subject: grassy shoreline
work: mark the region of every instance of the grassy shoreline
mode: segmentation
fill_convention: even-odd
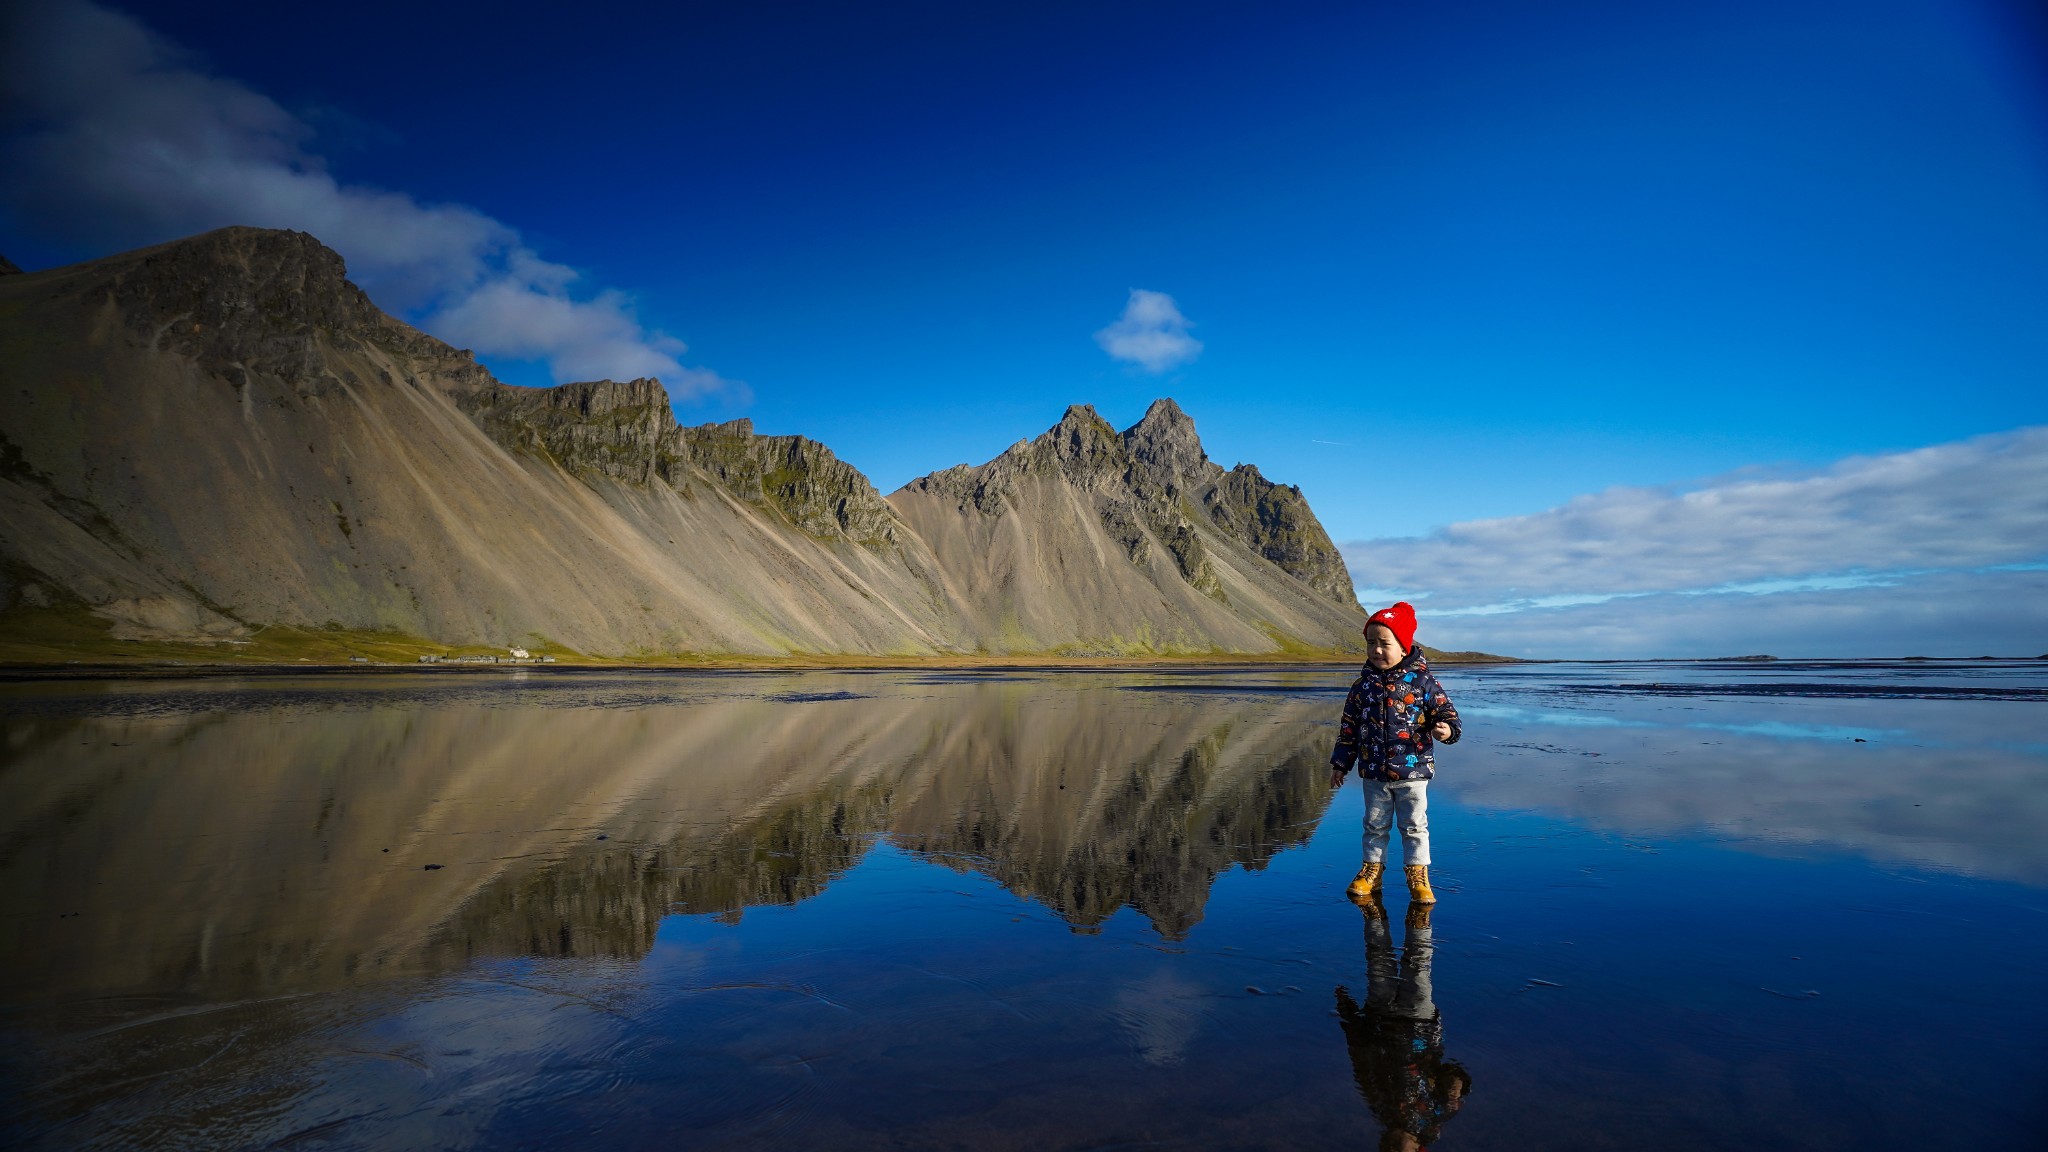
[[[859,655],[808,654],[777,657],[699,654],[663,659],[559,657],[554,663],[424,664],[413,661],[336,662],[300,658],[288,661],[252,658],[234,660],[181,658],[159,655],[112,659],[23,660],[9,657],[0,645],[0,679],[7,680],[323,674],[414,674],[426,676],[490,675],[512,673],[665,672],[733,672],[1036,671],[1189,671],[1239,669],[1263,670],[1349,668],[1362,662],[1359,656],[1342,653],[1307,655],[1295,653],[1141,657],[1022,655],[1003,656],[977,655],[898,657]],[[1432,663],[1442,666],[1519,663],[1513,659],[1461,653],[1431,654]]]
[[[355,675],[483,676],[516,673],[569,674],[600,672],[688,672],[715,673],[955,671],[1028,672],[1089,672],[1267,670],[1353,668],[1361,661],[1353,658],[1304,659],[1297,656],[1263,659],[1249,654],[1198,659],[1078,658],[997,658],[973,657],[900,660],[854,657],[727,658],[665,661],[560,661],[550,664],[491,664],[196,662],[155,661],[42,663],[0,660],[0,681],[311,675]],[[1440,666],[1514,663],[1518,660],[1440,660]]]
[[[385,671],[403,669],[438,674],[529,668],[643,670],[875,670],[955,669],[1339,666],[1361,663],[1363,653],[1282,642],[1266,653],[1155,650],[1111,640],[1098,646],[1026,653],[820,653],[640,652],[613,656],[582,653],[537,635],[513,641],[536,657],[554,657],[551,664],[420,664],[420,657],[506,656],[509,646],[453,645],[399,632],[266,626],[240,638],[176,640],[120,638],[108,622],[77,604],[64,603],[0,616],[0,667],[16,679],[39,672],[73,674],[89,669],[106,673],[282,670]],[[1507,663],[1513,660],[1481,653],[1441,653],[1425,648],[1434,663]]]

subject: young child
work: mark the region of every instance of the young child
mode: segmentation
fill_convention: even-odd
[[[1434,904],[1435,898],[1428,881],[1429,845],[1426,815],[1426,787],[1433,774],[1432,741],[1454,744],[1462,734],[1458,714],[1427,666],[1426,658],[1413,642],[1417,623],[1412,605],[1402,601],[1373,614],[1366,625],[1367,661],[1347,697],[1332,758],[1332,789],[1339,787],[1356,761],[1367,796],[1362,866],[1346,892],[1357,898],[1372,897],[1380,890],[1390,825],[1397,815],[1402,833],[1405,869],[1413,903]]]

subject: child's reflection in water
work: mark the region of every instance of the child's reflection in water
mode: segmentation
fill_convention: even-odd
[[[1443,1057],[1441,1020],[1433,1000],[1431,983],[1432,943],[1431,906],[1412,905],[1406,919],[1406,953],[1397,957],[1383,908],[1375,896],[1355,901],[1363,909],[1368,988],[1363,1006],[1342,985],[1335,990],[1337,1005],[1359,1090],[1385,1130],[1378,1145],[1382,1150],[1418,1150],[1436,1142],[1444,1124],[1459,1111],[1472,1080],[1463,1067]]]

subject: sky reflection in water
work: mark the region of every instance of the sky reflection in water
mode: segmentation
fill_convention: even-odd
[[[1379,921],[1340,898],[1357,858],[1358,787],[1329,797],[1324,766],[1347,674],[1335,672],[475,676],[8,685],[0,774],[0,917],[11,1143],[374,1146],[636,1145],[1369,1146],[1392,1124],[1453,1147],[2040,1147],[2048,1012],[2048,760],[2040,752],[2043,666],[1540,666],[1445,673],[1470,725],[1431,790],[1441,904],[1425,924],[1393,893]]]

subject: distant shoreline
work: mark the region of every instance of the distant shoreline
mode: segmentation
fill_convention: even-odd
[[[642,662],[560,661],[551,664],[271,663],[0,663],[0,683],[93,680],[151,680],[350,675],[483,676],[511,673],[574,676],[601,673],[671,673],[752,675],[819,672],[858,673],[918,672],[1013,673],[1157,672],[1161,673],[1315,671],[1352,668],[1359,660],[1339,657],[1265,659],[1239,656],[1204,659],[1022,658],[1011,660],[980,658],[871,659],[867,658]],[[1884,657],[1784,659],[1773,662],[1775,669],[2009,663],[2048,663],[2048,657]],[[1630,660],[1460,659],[1456,653],[1431,662],[1439,667],[1467,669],[1523,665],[1728,665],[1730,661],[1712,658],[1647,658]]]

